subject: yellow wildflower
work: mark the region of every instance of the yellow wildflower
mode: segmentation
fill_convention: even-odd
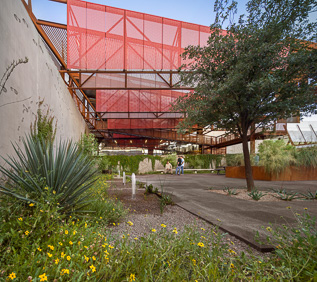
[[[61,254],[62,259],[63,258],[64,258],[66,254],[65,255],[63,251]]]
[[[204,244],[201,242],[200,241],[197,245],[201,247],[204,247]]]
[[[131,226],[133,226],[133,223],[130,221],[126,222]]]
[[[54,250],[54,246],[50,245],[47,246],[52,250]]]
[[[28,236],[29,235],[29,231],[25,231],[25,235]]]
[[[130,282],[135,281],[135,274],[131,274],[129,280]]]
[[[59,242],[59,245],[62,246],[64,244],[61,242]]]
[[[59,263],[59,259],[58,258],[55,260],[55,264],[58,264]]]
[[[272,228],[271,227],[267,227],[266,230],[270,232],[272,232]]]
[[[77,232],[75,229],[73,232],[73,234],[74,236]]]
[[[90,269],[91,269],[93,273],[94,271],[95,273],[96,269],[93,264],[92,266],[91,264]]]
[[[167,226],[165,224],[161,224],[161,227],[165,228]]]
[[[195,267],[196,263],[196,260],[194,259],[192,259],[193,264]]]
[[[16,277],[16,275],[13,271],[8,277],[12,280],[14,280]]]
[[[73,242],[71,241],[68,242],[70,243],[68,244],[73,245]]]
[[[232,269],[234,269],[234,264],[232,262],[230,265],[231,270]]]
[[[95,255],[94,257],[93,255],[92,258],[95,262],[96,258]]]
[[[151,231],[155,233],[156,231],[156,229],[151,229],[153,230]]]
[[[40,281],[47,281],[47,278],[46,273],[41,274],[43,275],[39,275]]]
[[[69,269],[62,269],[61,271],[61,275],[68,274],[69,274]]]
[[[230,249],[228,251],[232,254],[236,254],[236,252]]]
[[[68,234],[68,230],[65,230],[65,234],[67,235]]]
[[[20,221],[23,221],[22,217],[21,217],[17,219]]]
[[[34,203],[30,203],[29,206],[32,207],[34,206]]]
[[[50,257],[52,257],[52,254],[48,253],[46,254]]]
[[[66,258],[68,261],[72,259],[70,258],[72,257],[68,256]]]
[[[37,249],[38,251],[42,251],[42,250],[39,246]]]

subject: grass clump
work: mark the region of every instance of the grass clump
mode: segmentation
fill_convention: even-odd
[[[285,201],[289,201],[299,198],[298,193],[296,192],[289,192],[285,190],[280,190],[282,191],[275,191],[276,194],[274,195],[273,196],[280,199]]]
[[[282,140],[277,140],[275,141],[271,140],[267,140],[259,145],[259,159],[260,157],[259,165],[264,167],[266,172],[271,173],[279,174],[281,172],[287,167],[294,163],[295,163],[294,150],[296,149],[292,146],[287,144]]]
[[[229,187],[226,187],[222,190],[226,193],[228,194],[226,195],[236,195],[239,193],[235,190],[237,189],[233,189]]]
[[[258,201],[259,200],[264,196],[266,195],[266,194],[256,189],[252,190],[252,191],[248,193],[248,197],[249,196],[254,200]]]

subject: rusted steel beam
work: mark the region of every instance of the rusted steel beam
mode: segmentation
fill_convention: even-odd
[[[67,4],[67,0],[50,0],[48,1],[56,2],[60,3]]]
[[[54,22],[47,21],[39,19],[38,18],[37,23],[38,25],[42,25],[49,26],[57,28],[64,29],[66,30],[67,29],[67,25]]]
[[[66,70],[61,70],[61,72],[74,73],[97,73],[105,73],[114,74],[118,73],[120,74],[124,73],[131,74],[179,74],[179,71],[172,70],[168,71],[150,70],[108,70],[93,70],[89,69],[85,70],[73,70],[69,69],[69,70],[64,69]]]
[[[45,41],[56,57],[60,63],[63,67],[63,68],[67,69],[67,65],[66,64],[50,40],[41,26],[37,24],[37,19],[33,13],[31,9],[30,11],[28,4],[23,0],[21,0],[31,19],[36,28],[42,37]]]
[[[77,87],[71,87],[69,88],[74,89],[93,90],[132,90],[193,90],[193,88],[184,87],[184,88],[163,87],[157,87],[153,88],[149,87],[111,87],[90,87],[92,86],[87,87],[78,85]]]

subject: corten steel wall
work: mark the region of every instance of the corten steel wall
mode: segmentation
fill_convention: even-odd
[[[69,69],[92,70],[117,70],[140,71],[177,70],[182,64],[190,62],[181,59],[180,55],[188,45],[206,45],[210,32],[209,27],[197,25],[160,17],[76,0],[67,0],[67,23],[67,65]],[[180,96],[184,95],[184,91],[160,90],[96,90],[96,111],[105,113],[103,117],[108,119],[108,129],[171,128],[175,128],[181,116],[177,113],[169,113],[171,103]],[[85,87],[101,88],[105,87],[120,88],[163,88],[168,86],[164,81],[169,81],[171,76],[167,73],[160,76],[148,73],[129,74],[121,73],[98,73],[86,83]],[[81,74],[83,80],[91,74]],[[160,114],[160,118],[156,118],[152,113]],[[131,113],[139,119],[133,119]],[[126,74],[128,78],[126,83],[125,79]]]

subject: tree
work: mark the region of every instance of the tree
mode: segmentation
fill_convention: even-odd
[[[211,34],[206,46],[189,46],[182,55],[184,59],[191,61],[182,67],[181,78],[183,85],[194,87],[194,92],[179,98],[173,109],[183,112],[185,117],[179,126],[181,131],[191,127],[196,124],[202,126],[212,125],[230,132],[238,132],[242,141],[248,191],[254,190],[254,184],[248,146],[248,136],[252,127],[253,133],[259,126],[264,128],[273,122],[294,115],[298,115],[299,111],[306,113],[311,112],[316,106],[316,96],[314,92],[314,85],[316,81],[316,44],[310,41],[316,40],[316,23],[309,22],[309,15],[317,7],[316,0],[250,0],[247,4],[247,16],[241,15],[237,23],[229,23],[225,30],[221,29],[222,25],[229,20],[237,4],[234,0],[228,8],[228,0],[217,0],[215,6],[217,14],[215,23],[211,25]]]

